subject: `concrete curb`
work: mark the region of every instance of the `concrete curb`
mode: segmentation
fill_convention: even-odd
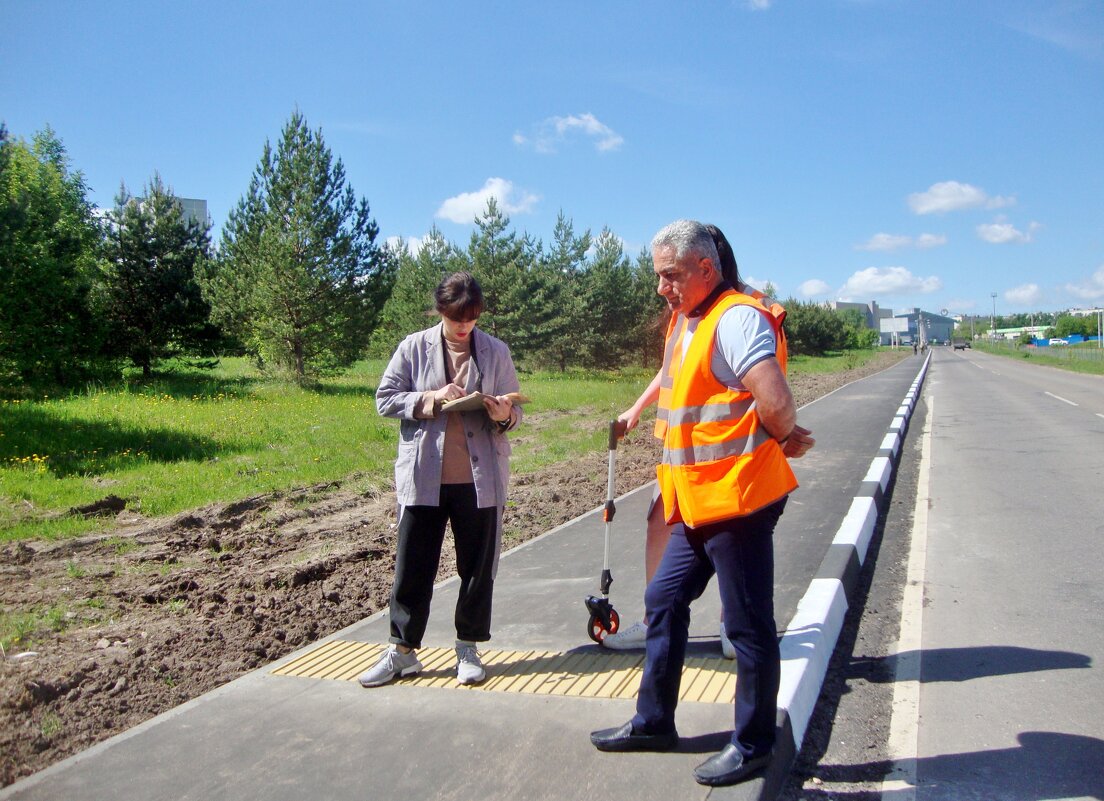
[[[758,797],[764,801],[776,798],[790,773],[814,709],[849,606],[848,599],[854,592],[879,515],[888,498],[888,489],[894,477],[905,435],[931,360],[929,353],[896,413],[862,483],[817,572],[787,627],[781,641],[782,676],[778,700],[778,737],[774,757],[761,780]]]

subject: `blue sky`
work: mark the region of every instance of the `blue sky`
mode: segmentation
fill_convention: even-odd
[[[206,198],[217,232],[249,183],[266,139],[274,141],[296,107],[342,160],[357,195],[367,197],[384,236],[416,241],[436,224],[453,243],[468,244],[473,218],[493,193],[518,229],[548,242],[561,209],[580,230],[610,228],[634,256],[663,224],[683,216],[716,223],[728,234],[745,276],[802,299],[876,300],[883,307],[988,314],[996,292],[996,313],[1104,305],[1104,4],[1098,0],[739,0],[728,2],[233,2],[67,2],[0,0],[0,117],[17,137],[52,125],[92,188],[92,201],[109,206],[121,181],[137,193],[156,170],[180,196]]]

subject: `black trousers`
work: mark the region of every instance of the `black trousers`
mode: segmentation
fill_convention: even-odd
[[[648,619],[645,666],[637,700],[637,713],[632,722],[634,730],[644,733],[663,733],[675,731],[675,714],[688,638],[691,602],[700,596],[714,574],[718,579],[726,633],[736,648],[737,675],[734,731],[730,740],[747,759],[769,754],[775,739],[776,709],[780,678],[780,654],[773,607],[774,575],[773,532],[787,502],[784,498],[752,514],[691,529],[680,523],[675,526],[656,574],[646,588],[645,602]]]
[[[434,580],[438,570],[446,523],[452,523],[458,572],[461,580],[455,612],[457,640],[481,642],[489,640],[495,563],[498,545],[499,511],[497,507],[477,508],[475,484],[442,485],[439,504],[435,506],[409,506],[404,508],[399,524],[395,574],[390,603],[390,642],[413,648],[420,648],[429,617]]]

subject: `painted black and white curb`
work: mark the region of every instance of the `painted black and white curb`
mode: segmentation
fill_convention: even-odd
[[[760,795],[763,799],[776,797],[796,758],[822,687],[830,659],[841,631],[851,595],[855,589],[879,515],[887,498],[887,491],[894,474],[910,419],[932,358],[928,355],[897,411],[857,493],[808,589],[800,601],[781,641],[782,674],[778,702],[778,724],[781,734]]]

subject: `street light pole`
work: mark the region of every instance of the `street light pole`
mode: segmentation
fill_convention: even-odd
[[[990,338],[995,340],[995,300],[997,296],[996,292],[991,293],[992,303],[992,309],[990,331]]]

